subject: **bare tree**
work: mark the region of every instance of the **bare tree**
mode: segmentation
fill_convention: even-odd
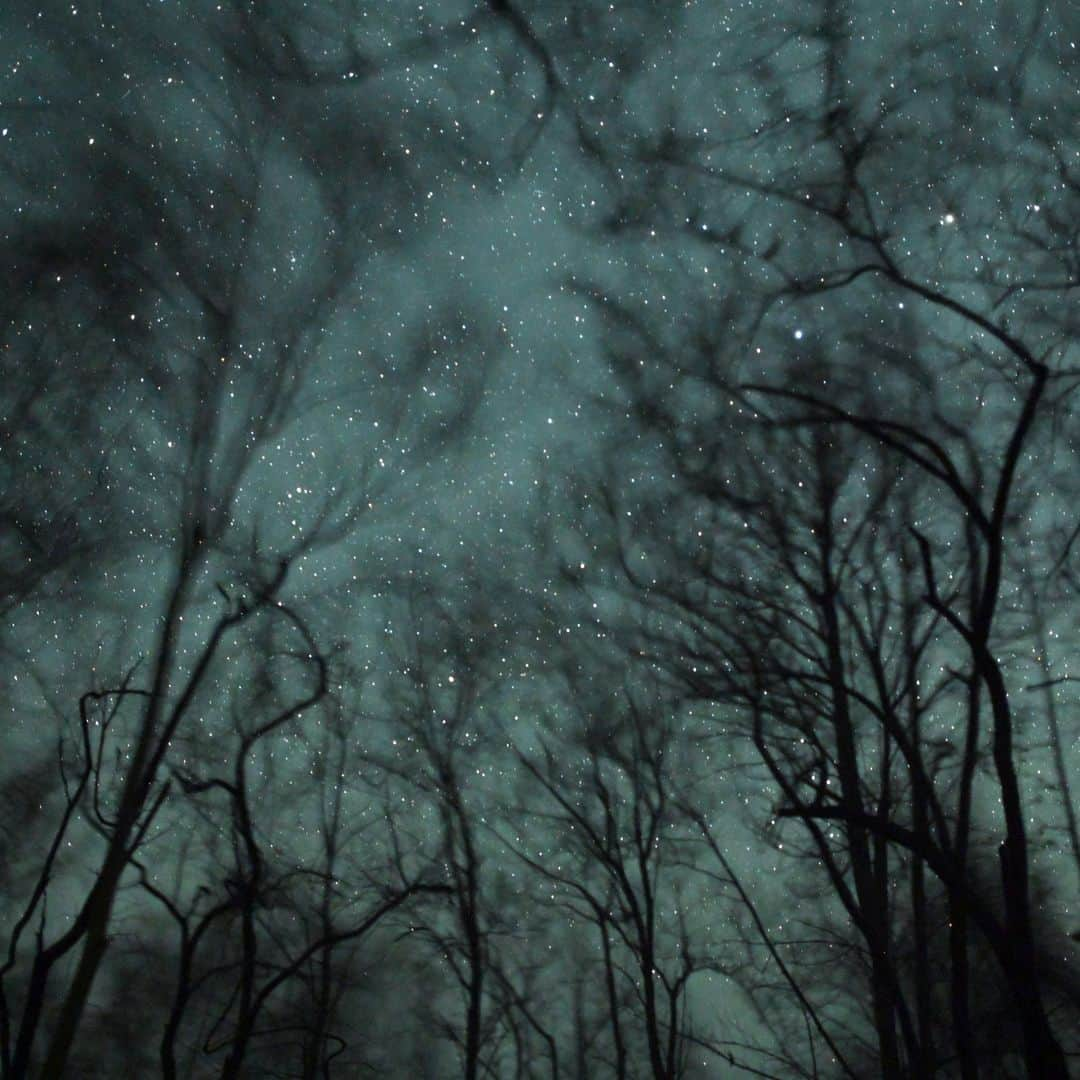
[[[177,771],[176,777],[186,795],[195,797],[220,791],[227,797],[233,862],[225,868],[224,889],[199,888],[186,911],[154,884],[142,866],[142,886],[164,906],[179,930],[180,963],[173,1001],[161,1042],[162,1075],[177,1076],[176,1041],[192,998],[213,979],[217,998],[203,1052],[214,1057],[224,1053],[219,1076],[240,1077],[256,1042],[276,1038],[274,1054],[281,1054],[290,1037],[299,1041],[300,1066],[305,1076],[328,1075],[333,1061],[348,1044],[331,1030],[336,1005],[335,994],[347,984],[333,965],[344,949],[363,941],[392,914],[416,897],[450,893],[444,883],[405,878],[401,871],[350,889],[342,878],[343,843],[348,840],[340,815],[344,773],[322,779],[329,782],[316,859],[290,863],[281,847],[265,851],[266,816],[254,813],[250,777],[257,744],[291,722],[300,712],[293,706],[246,730],[240,730],[232,777],[199,778]],[[309,1023],[301,1024],[288,994],[293,985],[307,984],[314,1008]],[[211,940],[218,948],[212,961],[200,956]],[[210,933],[215,924],[229,927],[226,938]],[[221,946],[229,947],[230,958],[221,963]],[[356,899],[360,893],[370,896],[362,906]],[[344,746],[344,731],[338,731],[338,747]],[[274,1015],[278,1001],[286,1012]],[[367,906],[359,915],[353,908]]]
[[[1040,981],[1030,902],[1022,900],[1032,860],[1020,802],[1009,695],[1000,656],[991,645],[994,604],[985,591],[999,587],[1006,531],[1002,482],[1011,484],[1019,439],[1006,440],[1005,461],[996,470],[980,462],[980,451],[942,418],[952,451],[909,423],[883,417],[858,374],[820,365],[791,370],[789,388],[756,387],[779,403],[770,410],[746,408],[741,458],[724,458],[693,417],[646,396],[636,398],[673,441],[683,486],[629,525],[618,510],[616,546],[623,574],[643,603],[637,649],[671,672],[692,698],[733,708],[777,789],[773,821],[797,820],[805,827],[811,850],[865,943],[880,1061],[889,1076],[919,1061],[924,1070],[936,1067],[925,873],[945,887],[950,902],[952,1038],[963,1069],[973,1076],[978,1067],[968,951],[969,924],[976,926],[994,954],[1024,1026],[1024,1057],[1030,1071],[1065,1067],[1057,1037],[1038,996]],[[975,887],[968,873],[977,794],[992,785],[1003,807],[1002,892],[1000,908]],[[893,891],[897,875],[909,876],[917,953],[911,988],[902,981],[894,958]],[[958,512],[940,509],[925,523],[928,481],[944,484],[960,504]],[[983,742],[983,713],[988,711],[994,740]],[[1017,843],[1025,853],[1022,869],[1009,860]],[[832,392],[827,401],[810,389],[825,381]],[[963,480],[958,456],[971,462],[971,481]],[[686,521],[683,536],[672,539],[671,522]],[[999,509],[981,518],[984,497]],[[648,537],[664,538],[663,559]],[[608,496],[610,506],[640,506]],[[1031,422],[1023,408],[1017,426]]]
[[[29,966],[17,1031],[3,1040],[3,1075],[62,1074],[109,945],[116,901],[127,871],[173,789],[166,778],[173,744],[199,745],[198,733],[220,725],[219,669],[227,653],[245,646],[245,632],[261,623],[285,620],[304,637],[307,621],[292,604],[300,563],[351,534],[381,501],[395,475],[379,461],[389,450],[423,459],[454,444],[479,402],[485,364],[471,364],[434,406],[417,415],[412,391],[439,356],[432,348],[411,355],[388,392],[374,369],[326,393],[332,327],[352,298],[373,210],[392,197],[408,155],[391,153],[358,94],[343,97],[305,79],[297,56],[285,68],[262,48],[250,51],[251,69],[228,64],[259,31],[252,16],[207,28],[130,25],[131,47],[153,61],[154,72],[184,57],[188,95],[178,117],[163,109],[156,90],[129,96],[118,56],[80,41],[70,53],[109,107],[92,115],[70,102],[54,109],[61,129],[91,121],[95,136],[73,141],[64,206],[34,205],[31,228],[11,247],[33,302],[18,316],[68,374],[83,372],[95,355],[103,356],[100,462],[104,535],[123,529],[135,558],[120,571],[111,568],[83,595],[112,597],[117,579],[137,593],[152,625],[128,609],[115,620],[117,648],[142,657],[137,677],[107,682],[89,700],[103,700],[119,757],[99,786],[100,751],[83,754],[81,772],[64,799],[56,844],[84,813],[97,823],[98,865],[69,922],[44,916],[55,863],[50,853],[9,940],[7,971]],[[298,474],[282,445],[321,410],[351,402],[371,409],[379,434],[344,466],[327,445],[323,463]],[[240,1032],[229,1060],[241,1060],[259,993],[249,977],[243,984]],[[354,172],[363,167],[374,173],[366,207],[355,195]],[[334,124],[315,122],[319,113],[353,125],[357,139],[336,140]],[[172,133],[177,122],[208,133],[194,149]],[[30,324],[72,305],[44,337]],[[57,564],[61,547],[34,558],[44,574]],[[28,180],[32,161],[15,159],[12,184]],[[32,917],[40,922],[31,950],[21,932]],[[318,663],[319,647],[309,634],[305,653]],[[243,805],[241,779],[233,777],[236,807]],[[321,690],[295,707],[302,713],[321,697]],[[58,1009],[43,1032],[56,993]],[[21,413],[33,415],[33,393]]]
[[[489,733],[485,731],[485,695],[490,693],[481,641],[468,614],[453,614],[429,595],[421,597],[415,585],[405,598],[401,652],[393,658],[399,666],[387,688],[389,750],[372,754],[370,760],[389,781],[386,818],[396,845],[402,843],[402,828],[420,826],[429,817],[436,839],[430,856],[441,864],[452,899],[452,919],[415,917],[415,933],[427,940],[446,967],[460,1004],[435,1022],[457,1049],[463,1076],[474,1080],[492,1067],[487,1056],[495,1054],[495,1022],[490,1003],[491,958],[498,914],[488,900],[486,857],[481,825],[483,815],[476,780],[482,780]],[[403,819],[395,805],[412,802],[413,813]]]
[[[516,755],[525,780],[513,816],[525,824],[518,831],[496,830],[507,845],[541,881],[553,904],[593,936],[599,957],[592,1005],[603,1014],[607,1068],[620,1078],[638,1074],[635,1062],[643,1054],[653,1078],[684,1077],[694,1033],[688,1005],[692,977],[703,972],[725,972],[731,963],[710,940],[696,868],[697,840],[679,806],[679,791],[692,781],[690,742],[679,737],[683,717],[650,686],[647,672],[625,674],[623,686],[604,694],[601,661],[577,652],[564,672],[565,717],[552,710],[550,722],[528,739],[518,738]]]
[[[39,58],[0,72],[9,289],[0,303],[0,590],[5,668],[27,768],[0,781],[13,855],[0,874],[12,886],[0,972],[0,1080],[91,1070],[96,1040],[114,1044],[159,1020],[162,1075],[289,1070],[310,1078],[361,1068],[360,971],[378,946],[411,965],[394,992],[418,1038],[407,1068],[428,1076],[446,1072],[430,1032],[452,1045],[465,1077],[691,1077],[700,1054],[752,1075],[1066,1075],[1075,992],[1048,872],[1059,833],[1080,861],[1068,758],[1072,681],[1066,669],[1078,528],[1072,521],[1078,204],[1075,134],[1060,120],[1071,56],[1058,12],[1003,3],[984,27],[932,7],[887,27],[871,4],[839,0],[718,16],[705,6],[480,0],[454,11],[377,9],[346,20],[332,3],[208,4],[150,22],[126,0],[102,9],[13,2]],[[421,493],[421,466],[457,447],[481,405],[496,337],[462,299],[434,302],[387,347],[366,322],[382,263],[430,220],[430,176],[450,168],[494,192],[541,147],[574,157],[584,239],[600,270],[562,283],[600,326],[611,371],[589,384],[617,438],[595,484],[570,483],[581,530],[553,538],[564,580],[545,579],[528,605],[477,558],[461,559],[462,596],[365,545],[360,529]],[[743,1040],[725,1009],[700,1027],[698,987],[741,986],[763,1038]],[[786,887],[757,895],[724,834],[735,814]],[[140,956],[171,971],[128,1018],[101,1017]],[[47,619],[60,678],[24,661]],[[146,1071],[150,1051],[133,1042],[119,1069]],[[379,636],[371,610],[385,604],[393,620]],[[355,807],[361,784],[385,812]],[[969,29],[992,48],[955,48]]]
[[[733,118],[706,132],[700,102],[675,101],[638,121],[623,112],[620,134],[600,148],[618,168],[624,194],[608,230],[669,245],[672,264],[641,268],[665,298],[667,319],[652,313],[615,279],[577,287],[604,318],[617,389],[608,394],[636,437],[607,493],[589,497],[616,524],[616,558],[643,610],[642,650],[670,668],[689,694],[737,710],[775,786],[777,826],[796,821],[866,945],[879,1063],[887,1076],[940,1064],[928,982],[927,876],[944,886],[951,905],[951,1036],[963,1076],[977,1074],[967,946],[969,927],[976,927],[994,954],[1023,1027],[1023,1059],[1030,1075],[1067,1075],[1060,1034],[1042,1001],[1029,881],[1035,861],[1010,658],[1029,639],[1010,602],[1028,515],[1053,503],[1048,456],[1069,412],[1071,292],[1077,286],[1075,148],[1069,134],[1042,111],[1040,79],[1056,49],[1043,21],[1032,28],[1009,95],[935,59],[950,29],[899,40],[907,68],[899,79],[891,60],[857,44],[858,5],[823,3],[805,12],[772,16],[744,60],[731,56],[732,91],[746,96],[744,133]],[[999,899],[983,896],[968,875],[976,802],[984,797],[1000,808]],[[895,875],[908,879],[915,915],[915,986],[901,986],[893,958]],[[1003,161],[1017,161],[1025,186],[1047,193],[1036,201],[1016,200],[1000,180]],[[1016,149],[978,135],[1004,126],[1016,132]],[[925,139],[926,124],[937,125],[940,141]],[[1034,560],[1049,569],[1056,551]]]

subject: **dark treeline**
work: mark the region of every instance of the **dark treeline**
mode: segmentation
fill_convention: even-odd
[[[893,11],[842,0],[755,6],[509,2],[361,5],[342,2],[34,5],[17,0],[0,13],[0,244],[7,269],[0,329],[0,666],[6,713],[0,774],[0,1080],[110,1077],[686,1078],[1061,1078],[1080,1074],[1080,833],[1071,780],[1078,734],[1072,655],[1080,584],[1076,422],[1080,191],[1076,31],[1061,6],[1011,1]],[[546,203],[528,235],[569,237],[565,256],[524,273],[561,356],[525,359],[551,343],[510,322],[484,275],[402,289],[455,214],[493,220],[532,190]],[[538,426],[557,395],[576,430],[515,464],[521,505],[500,524],[483,470],[535,391]]]

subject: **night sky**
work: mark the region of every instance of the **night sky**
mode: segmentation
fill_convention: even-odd
[[[0,619],[3,977],[1,1080],[57,1076],[388,1077],[1066,1076],[1010,994],[1038,979],[1059,1047],[1080,1062],[1076,692],[1077,288],[1080,283],[1080,21],[1065,2],[648,3],[103,0],[89,4],[9,1],[0,12],[0,238],[6,269],[0,344]],[[957,966],[969,972],[972,1039],[957,1016]],[[1024,914],[1007,867],[1024,831]],[[1001,755],[1020,778],[1014,807]]]

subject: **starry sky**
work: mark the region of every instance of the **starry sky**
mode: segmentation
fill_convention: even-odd
[[[770,584],[796,571],[814,542],[810,446],[760,422],[795,415],[745,389],[766,382],[850,408],[883,408],[910,432],[934,432],[980,499],[988,499],[1025,386],[1011,339],[1055,373],[1045,415],[1020,459],[998,645],[1019,702],[1025,776],[1053,918],[1075,931],[1077,870],[1063,823],[1061,769],[1076,771],[1068,644],[1076,634],[1068,556],[1077,441],[1070,431],[1076,329],[1079,24],[1066,5],[1019,0],[903,4],[532,3],[146,0],[11,2],[0,12],[0,241],[5,259],[0,447],[0,639],[7,748],[15,802],[52,767],[58,732],[76,739],[78,695],[158,671],[164,626],[176,637],[161,683],[176,701],[224,615],[288,567],[273,601],[293,611],[306,636],[245,621],[197,681],[169,760],[202,776],[230,765],[244,717],[281,706],[309,678],[312,641],[327,655],[333,694],[252,752],[267,847],[303,862],[318,845],[323,781],[335,752],[349,814],[379,835],[370,848],[420,876],[461,839],[415,749],[465,770],[490,875],[486,888],[517,912],[515,930],[559,953],[587,924],[537,866],[573,877],[581,851],[537,812],[570,814],[550,790],[584,790],[588,755],[566,734],[611,709],[613,729],[670,739],[669,780],[694,796],[766,923],[783,936],[804,906],[831,927],[843,916],[796,857],[782,878],[788,836],[770,817],[781,795],[723,710],[734,702],[714,655],[708,698],[687,674],[694,643],[666,600],[691,580]],[[894,483],[907,501],[873,519],[874,544],[857,525],[893,458],[846,442],[843,524],[868,589],[875,558],[903,578],[900,536],[909,525],[934,544],[944,581],[965,583],[965,510],[901,469]],[[716,950],[689,1007],[710,1039],[716,1012],[750,1040],[790,1030],[719,972],[751,937],[745,910],[701,876],[675,874],[664,932],[677,960],[684,931]],[[228,855],[223,810],[192,811],[167,802],[161,821],[159,873],[186,899]],[[101,834],[76,826],[54,901],[61,920],[77,910],[104,847]],[[119,800],[145,714],[118,709],[102,790]],[[687,818],[670,826],[671,866],[693,863],[703,841]],[[570,973],[556,965],[538,976],[537,1000],[569,1001]],[[774,540],[748,523],[769,499],[784,507]],[[940,630],[928,655],[941,673],[964,661]],[[194,856],[176,838],[196,819],[210,836]],[[714,1053],[681,1075],[732,1076]],[[1034,704],[1024,685],[1054,679],[1061,693]],[[515,978],[530,970],[524,946],[504,952]],[[991,784],[977,794],[992,832],[997,798]],[[581,759],[553,770],[545,746]],[[806,525],[794,563],[780,546]],[[377,873],[359,857],[350,870],[370,885]],[[457,1016],[450,989],[430,1006]],[[943,708],[937,737],[957,736]]]

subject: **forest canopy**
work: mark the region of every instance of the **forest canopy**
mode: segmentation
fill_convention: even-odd
[[[859,0],[740,5],[467,0],[366,6],[350,1],[11,3],[0,12],[0,241],[8,274],[0,305],[0,669],[6,711],[0,765],[0,1080],[131,1077],[686,1080],[703,1077],[1061,1079],[1080,1074],[1080,829],[1077,819],[1078,440],[1080,236],[1080,26],[1064,5],[1017,0],[884,7]]]

